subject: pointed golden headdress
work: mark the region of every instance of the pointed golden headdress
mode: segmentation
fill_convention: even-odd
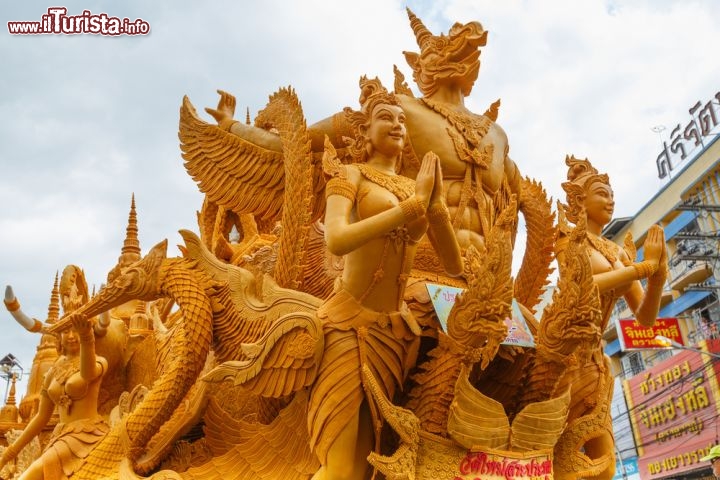
[[[420,54],[413,52],[403,52],[409,65],[413,70],[413,78],[424,95],[428,96],[433,94],[438,88],[438,83],[446,79],[451,78],[461,83],[463,90],[463,94],[467,96],[470,92],[479,72],[479,47],[486,45],[487,39],[487,32],[479,22],[475,21],[464,24],[456,23],[452,26],[447,35],[443,34],[436,37],[408,7],[407,12],[413,32],[420,50]]]
[[[567,219],[576,225],[579,216],[583,209],[583,203],[586,196],[588,186],[595,182],[601,182],[607,185],[610,185],[608,174],[601,174],[592,165],[588,159],[579,159],[571,155],[567,155],[565,161],[566,165],[568,166],[567,181],[562,183],[562,187],[566,194],[566,202],[568,203],[563,205]]]
[[[400,105],[399,101],[394,94],[389,92],[382,84],[378,78],[368,79],[367,76],[362,76],[359,83],[361,91],[359,101],[361,108],[360,112],[353,110],[349,107],[344,108],[344,112],[349,123],[353,126],[355,133],[355,139],[345,139],[348,145],[348,150],[356,162],[361,162],[365,161],[367,138],[364,133],[364,127],[369,125],[372,113],[376,106],[383,104],[390,105]]]

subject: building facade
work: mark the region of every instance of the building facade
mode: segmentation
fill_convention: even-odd
[[[618,462],[616,478],[662,479],[712,478],[709,464],[699,460],[711,446],[720,443],[720,391],[717,378],[720,369],[720,200],[720,91],[713,98],[690,107],[691,121],[686,125],[678,124],[672,131],[669,145],[666,141],[657,160],[658,176],[668,181],[633,217],[613,220],[602,233],[622,246],[626,234],[631,233],[638,249],[638,260],[643,258],[642,245],[650,225],[659,224],[664,228],[670,269],[658,317],[659,328],[651,329],[624,328],[622,320],[632,319],[632,313],[621,299],[616,306],[610,325],[604,335],[606,353],[611,357],[616,380],[613,413]],[[669,336],[683,346],[665,348],[655,339],[656,335]]]

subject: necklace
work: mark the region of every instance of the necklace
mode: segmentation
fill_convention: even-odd
[[[490,127],[493,122],[486,117],[453,110],[442,104],[422,97],[421,101],[428,107],[445,118],[463,138],[471,149],[475,149],[479,145],[481,140],[487,133]]]
[[[611,245],[616,245],[608,240],[590,233],[587,233],[586,236],[589,242],[595,250],[596,250],[613,266],[617,260],[617,250],[613,251]]]
[[[365,164],[356,164],[357,168],[366,179],[384,188],[393,194],[401,201],[405,200],[413,195],[415,191],[415,181],[407,177],[400,175],[391,175],[381,172],[369,165]]]
[[[67,357],[53,366],[51,374],[54,380],[58,382],[60,385],[64,385],[68,378],[80,370],[80,357],[76,356],[69,359]]]

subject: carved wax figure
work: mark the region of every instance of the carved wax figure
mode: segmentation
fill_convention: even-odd
[[[579,465],[608,465],[595,479],[613,478],[614,470],[614,445],[611,416],[609,410],[613,387],[609,361],[603,353],[601,339],[617,299],[623,296],[641,325],[651,326],[656,319],[663,287],[667,273],[667,264],[663,230],[657,226],[650,227],[644,245],[644,261],[633,263],[635,249],[631,239],[626,239],[624,249],[601,236],[602,228],[610,222],[614,209],[614,199],[607,175],[598,173],[588,160],[580,160],[570,156],[565,159],[569,168],[567,180],[562,186],[567,195],[567,204],[562,207],[569,222],[586,225],[585,242],[595,285],[599,296],[599,312],[590,317],[595,325],[571,325],[575,329],[585,331],[589,344],[573,347],[573,363],[562,379],[563,384],[570,386],[571,397],[567,428],[556,448],[556,478],[572,478]],[[566,264],[565,249],[568,244],[568,225],[561,225],[561,235],[556,245],[561,277]],[[594,425],[592,434],[583,429],[584,422],[574,422],[581,417]],[[647,279],[647,290],[643,289],[640,279]]]
[[[603,323],[600,327],[604,331],[617,298],[624,297],[639,323],[645,326],[651,326],[656,319],[663,287],[667,276],[667,261],[663,229],[655,224],[648,231],[644,246],[645,260],[633,264],[634,248],[626,242],[626,250],[601,236],[602,228],[611,221],[615,202],[607,174],[599,174],[587,159],[581,160],[569,155],[565,160],[569,168],[567,181],[562,185],[567,195],[567,205],[564,206],[567,219],[576,224],[580,215],[585,215],[587,226],[587,241],[593,273],[593,280],[598,287],[601,298]],[[558,260],[562,262],[566,239],[561,238],[558,244]],[[639,280],[648,279],[647,290],[644,290]]]
[[[7,449],[0,460],[0,468],[15,457],[29,442],[41,432],[50,419],[57,405],[59,421],[43,453],[21,476],[21,480],[48,479],[63,479],[69,477],[81,464],[96,444],[108,432],[109,427],[97,412],[98,395],[102,378],[107,369],[106,359],[95,355],[93,328],[89,321],[77,316],[72,316],[73,328],[62,333],[61,342],[61,355],[46,375],[42,388],[38,412],[30,421],[20,437]]]
[[[361,377],[361,365],[368,365],[390,400],[415,360],[420,329],[403,300],[403,293],[412,265],[416,246],[427,230],[434,243],[441,247],[439,253],[450,274],[457,275],[462,272],[462,261],[442,193],[442,180],[439,162],[434,153],[425,156],[416,181],[396,174],[406,137],[405,115],[394,96],[387,93],[377,80],[362,78],[361,112],[347,112],[358,129],[357,141],[349,147],[357,162],[348,166],[340,163],[330,143],[324,159],[325,171],[332,176],[326,187],[327,205],[325,223],[328,248],[333,254],[345,256],[345,267],[334,293],[318,310],[325,336],[325,350],[316,381],[311,391],[308,419],[312,447],[322,464],[314,479],[364,478],[368,466],[366,457],[379,442],[379,419],[374,405],[368,401]]]
[[[406,117],[403,165],[399,166],[403,175],[414,179],[420,167],[420,160],[430,151],[438,156],[443,172],[443,193],[460,246],[464,250],[472,244],[479,249],[498,216],[510,203],[512,194],[519,192],[521,177],[516,165],[508,155],[509,147],[506,133],[495,121],[497,114],[496,106],[481,114],[471,112],[463,102],[471,92],[480,70],[480,48],[486,44],[487,32],[479,22],[455,23],[446,35],[433,35],[408,8],[408,15],[420,52],[403,52],[413,72],[413,77],[423,96],[417,99],[404,83],[404,77],[396,70],[396,98]],[[221,97],[217,109],[206,109],[216,120],[220,127],[252,144],[272,152],[282,152],[282,144],[278,135],[268,130],[232,120],[235,98],[219,90]],[[344,147],[343,137],[354,135],[353,126],[343,111],[312,125],[308,130],[313,151],[322,152],[326,135],[335,147]],[[462,280],[448,277],[432,246],[425,241],[418,245],[414,277],[464,287]],[[225,198],[214,198],[210,199],[233,209]],[[199,178],[204,178],[201,169],[194,173]]]

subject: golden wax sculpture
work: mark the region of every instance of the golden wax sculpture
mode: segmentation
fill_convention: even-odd
[[[479,73],[479,55],[488,35],[479,23],[455,24],[446,35],[434,36],[411,11],[407,11],[420,51],[404,53],[422,97],[415,97],[397,67],[393,93],[375,79],[361,77],[359,110],[350,107],[308,127],[298,97],[290,87],[277,91],[252,124],[233,120],[236,98],[221,90],[218,107],[206,110],[218,124],[204,122],[186,97],[181,104],[179,136],[186,168],[206,197],[198,217],[200,236],[183,229],[182,257],[167,258],[165,240],[140,257],[134,197],[122,252],[103,289],[90,295],[79,267],[68,267],[54,290],[46,323],[25,315],[10,288],[4,301],[17,321],[52,346],[59,341],[60,357],[37,351],[22,433],[8,432],[8,448],[1,447],[0,474],[9,478],[328,479],[613,478],[614,449],[609,410],[612,393],[611,374],[599,342],[615,300],[623,294],[643,325],[654,322],[667,272],[662,229],[652,228],[645,242],[645,260],[637,264],[631,239],[622,249],[599,236],[614,207],[608,176],[599,175],[589,162],[568,157],[567,205],[561,206],[558,226],[542,185],[522,176],[508,154],[508,140],[497,120],[499,100],[481,116],[463,106]],[[537,343],[535,349],[503,344],[514,298]],[[428,283],[462,288],[443,328],[430,298]],[[560,270],[557,291],[538,324],[533,311],[547,283],[556,251]],[[510,273],[519,212],[528,226],[525,256],[515,280]],[[37,437],[43,450],[21,449]],[[637,280],[648,278],[646,292]]]

